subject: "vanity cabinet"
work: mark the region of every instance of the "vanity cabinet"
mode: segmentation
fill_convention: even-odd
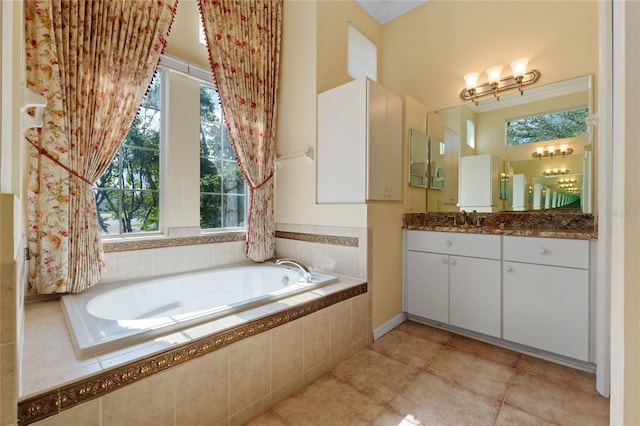
[[[420,231],[406,231],[406,250],[405,311],[410,314],[443,323],[452,325],[496,337],[500,337],[501,324],[500,237],[492,235],[470,235],[442,232]]]
[[[398,201],[402,199],[402,161],[403,108],[402,99],[382,86],[368,79],[358,79],[322,93],[318,95],[317,164],[317,203],[363,203],[369,200]]]
[[[590,361],[590,295],[589,262],[589,241],[565,239],[504,236],[503,285],[503,339],[584,361]]]

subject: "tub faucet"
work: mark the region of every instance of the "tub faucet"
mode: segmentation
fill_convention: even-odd
[[[287,264],[295,266],[300,269],[300,271],[305,282],[310,283],[312,276],[311,272],[308,267],[301,263],[297,261],[290,259],[279,259],[274,262],[278,265],[283,265]]]

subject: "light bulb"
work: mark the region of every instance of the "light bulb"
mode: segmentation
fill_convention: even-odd
[[[514,78],[523,77],[526,73],[528,63],[529,59],[527,58],[520,58],[515,60],[510,63],[512,70],[513,76]]]
[[[501,76],[503,66],[495,66],[488,68],[486,71],[488,78],[490,84],[495,84],[499,83]]]
[[[476,72],[465,74],[464,78],[467,90],[475,89],[477,86],[478,81],[480,73]]]

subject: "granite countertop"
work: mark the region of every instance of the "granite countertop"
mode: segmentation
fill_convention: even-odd
[[[585,239],[597,239],[597,222],[595,217],[591,214],[567,212],[532,212],[466,213],[467,223],[463,224],[463,214],[459,212],[430,212],[428,213],[404,213],[402,225],[403,229],[502,235],[551,237],[560,238]]]

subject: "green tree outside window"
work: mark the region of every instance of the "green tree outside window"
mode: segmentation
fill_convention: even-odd
[[[589,115],[589,111],[588,107],[582,108],[527,117],[507,121],[506,126],[506,132],[507,136],[506,141],[507,146],[511,146],[537,142],[582,136],[587,135],[587,129],[586,120]]]

